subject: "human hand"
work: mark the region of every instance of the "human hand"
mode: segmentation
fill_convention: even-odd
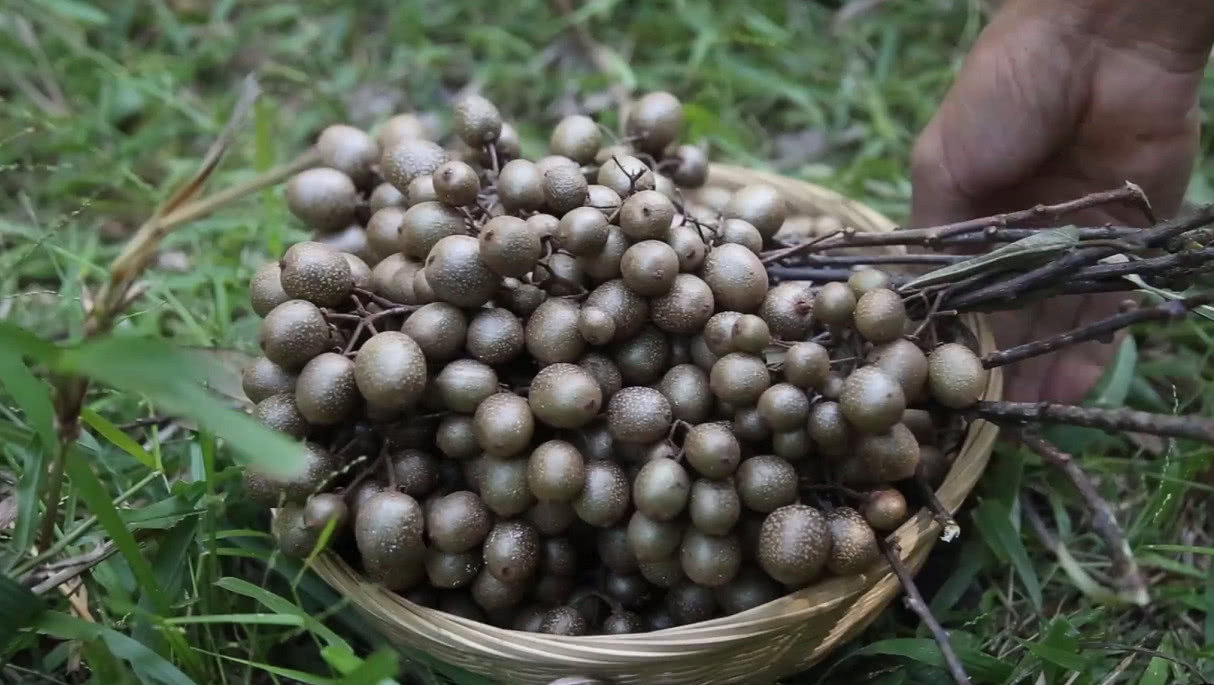
[[[1199,143],[1198,91],[1214,38],[1214,4],[1206,0],[1172,0],[1149,4],[1137,0],[1009,0],[982,32],[945,100],[916,143],[912,163],[912,224],[931,226],[1066,200],[1133,182],[1144,188],[1157,214],[1168,217],[1180,208]],[[1008,400],[1078,402],[1096,383],[1116,347],[1094,341],[1021,362],[1007,369],[1005,396]],[[1058,298],[993,316],[997,344],[1002,348],[1049,336],[1113,314],[1124,296],[1113,294]],[[1139,208],[1109,205],[1065,218],[1067,223],[1141,225],[1145,219]]]

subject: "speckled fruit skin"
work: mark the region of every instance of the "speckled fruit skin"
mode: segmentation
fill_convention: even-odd
[[[314,425],[330,425],[338,423],[347,418],[357,405],[359,395],[355,381],[354,362],[342,355],[329,352],[317,356],[305,365],[300,373],[296,390],[296,403],[301,415]]]
[[[424,545],[421,537],[424,521],[421,507],[413,498],[402,493],[386,490],[372,496],[360,506],[355,522],[355,540],[369,577],[393,590],[407,589],[424,575]]]
[[[854,371],[845,380],[839,403],[843,414],[852,425],[862,432],[875,433],[886,430],[901,420],[902,414],[906,407],[906,400],[900,382],[877,366],[867,366]]]
[[[955,343],[948,343],[933,350],[928,358],[928,381],[931,394],[938,402],[952,409],[963,409],[973,405],[981,398],[986,386],[987,372],[982,367],[981,361],[968,347]]]
[[[853,317],[856,330],[868,341],[878,344],[891,342],[902,336],[906,323],[906,309],[901,297],[889,289],[879,288],[865,293],[858,299]]]
[[[534,414],[540,421],[557,428],[578,428],[587,424],[597,415],[603,403],[602,392],[597,382],[588,372],[575,364],[559,363],[542,368],[535,376],[530,387],[528,402]]]
[[[355,379],[360,391],[369,404],[386,409],[406,409],[417,403],[425,389],[427,378],[427,367],[422,349],[408,336],[401,332],[385,331],[372,336],[360,349],[355,361]]]
[[[607,404],[608,426],[614,439],[621,442],[634,443],[651,443],[666,436],[674,417],[668,400],[658,391],[647,387],[634,386],[620,389]]]
[[[847,575],[861,572],[870,566],[878,559],[880,554],[873,530],[861,515],[852,507],[837,507],[826,515],[831,534],[832,544],[827,566],[830,571],[837,575]]]
[[[768,279],[766,270],[757,255],[740,245],[729,243],[715,247],[706,257],[700,275],[712,290],[718,308],[745,313],[754,312],[761,306],[768,292]]]
[[[830,531],[825,517],[816,509],[807,505],[793,504],[776,509],[764,520],[760,533],[758,559],[761,567],[774,579],[788,586],[800,588],[808,584],[818,577],[828,560],[831,544]]]
[[[627,513],[630,503],[630,485],[625,475],[618,465],[609,461],[591,461],[586,466],[585,486],[573,502],[573,508],[579,518],[594,527],[608,527],[620,521]]]

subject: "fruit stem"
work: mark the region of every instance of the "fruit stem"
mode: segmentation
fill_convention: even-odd
[[[952,515],[939,499],[930,484],[917,476],[913,479],[916,486],[920,491],[933,515],[933,519],[941,526],[940,540],[946,543],[951,542],[961,534],[961,528]]]
[[[1107,431],[1121,431],[1152,434],[1167,437],[1191,439],[1214,444],[1214,420],[1195,416],[1177,416],[1151,413],[1123,408],[1105,409],[1039,402],[980,401],[968,410],[970,414],[1002,424],[1021,425],[1031,422],[1072,425],[1100,429]]]
[[[1034,430],[1023,430],[1018,434],[1023,443],[1042,458],[1044,462],[1062,472],[1081,495],[1092,517],[1092,527],[1108,547],[1120,594],[1136,605],[1143,606],[1149,603],[1148,589],[1135,561],[1124,534],[1116,519],[1111,506],[1099,493],[1091,480],[1069,453],[1064,452]]]
[[[940,650],[948,671],[957,685],[971,685],[971,681],[960,661],[953,649],[948,634],[933,614],[916,586],[910,573],[903,563],[899,551],[879,534],[876,538],[878,547],[886,558],[899,582],[906,593],[904,600],[905,605],[918,616],[932,634]]]
[[[1154,306],[1121,313],[1057,335],[988,354],[982,360],[984,368],[990,369],[1052,352],[1058,349],[1096,339],[1103,339],[1116,331],[1141,322],[1162,320],[1171,321],[1184,317],[1191,309],[1214,302],[1214,293],[1203,293],[1179,300],[1170,300]]]

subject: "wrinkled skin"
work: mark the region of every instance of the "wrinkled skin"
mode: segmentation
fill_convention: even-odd
[[[913,225],[929,226],[1057,202],[1134,182],[1144,189],[1161,219],[1177,213],[1191,174],[1199,142],[1198,90],[1214,38],[1214,4],[1206,0],[1165,0],[1149,3],[1133,0],[1008,0],[981,34],[939,110],[918,139],[912,160]],[[1117,346],[1092,341],[1006,368],[1005,398],[1012,400],[1078,402],[1098,380]],[[1124,294],[1062,297],[999,315],[994,327],[999,347],[1007,347],[1054,334],[1114,314]],[[1112,205],[1065,217],[1064,223],[1142,225],[1148,220],[1138,208]]]

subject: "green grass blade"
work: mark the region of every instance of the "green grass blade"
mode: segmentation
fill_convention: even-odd
[[[261,670],[267,673],[296,681],[305,685],[335,685],[335,680],[318,676],[298,670],[278,667],[272,665],[211,652],[203,651],[204,654]]]
[[[1026,551],[1020,536],[1012,526],[1010,520],[1010,512],[1001,503],[988,498],[974,511],[973,519],[988,546],[998,557],[1010,560],[1017,575],[1020,579],[1035,609],[1041,610],[1043,598],[1039,579]]]
[[[399,655],[390,648],[385,647],[377,650],[364,660],[361,665],[338,681],[340,685],[360,685],[376,683],[382,684],[394,683],[393,677],[399,670]]]
[[[76,492],[105,530],[129,565],[140,585],[160,614],[165,615],[169,614],[170,602],[157,580],[151,565],[143,554],[131,531],[126,525],[112,503],[110,496],[87,462],[73,451],[69,450],[66,456],[65,469]]]
[[[1188,553],[1210,556],[1214,556],[1214,547],[1167,544],[1151,544],[1143,546],[1146,549],[1163,552]]]
[[[150,454],[137,442],[112,423],[93,410],[87,407],[81,410],[81,419],[89,426],[99,433],[115,446],[138,461],[150,470],[158,471],[162,470],[154,457]]]
[[[61,371],[86,375],[120,390],[142,394],[170,413],[195,420],[200,426],[224,440],[250,463],[267,472],[279,476],[290,476],[302,466],[298,443],[260,424],[250,416],[232,409],[202,386],[208,373],[197,357],[157,340],[116,336],[61,351],[58,367]]]
[[[227,623],[255,625],[274,625],[296,627],[304,627],[305,621],[302,616],[274,613],[242,613],[238,614],[219,614],[173,617],[163,621],[169,625],[217,624]]]
[[[5,617],[0,623],[0,645],[9,645],[19,629],[26,628],[45,608],[45,603],[28,589],[5,574],[0,574],[0,616]]]
[[[353,652],[347,642],[322,623],[309,616],[299,607],[294,603],[278,595],[246,581],[231,577],[227,577],[217,580],[216,585],[224,589],[253,599],[275,612],[301,617],[305,621],[304,626],[323,640],[329,645],[341,647]]]
[[[23,361],[18,347],[9,345],[0,337],[0,383],[24,414],[26,423],[33,428],[36,439],[31,448],[20,448],[24,463],[17,490],[17,518],[11,542],[13,549],[21,551],[29,549],[33,537],[38,508],[38,497],[41,490],[45,472],[45,455],[56,449],[57,439],[54,424],[54,412],[48,387],[36,378]]]
[[[193,681],[175,666],[138,641],[103,625],[83,620],[58,612],[44,612],[35,625],[36,632],[60,639],[90,641],[100,640],[114,656],[127,662],[141,682],[162,685],[195,685]]]

